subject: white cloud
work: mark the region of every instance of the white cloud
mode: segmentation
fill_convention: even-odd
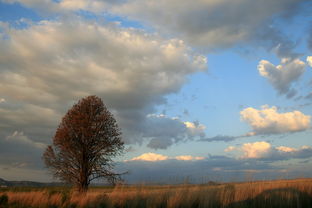
[[[308,158],[312,156],[312,148],[309,146],[303,146],[300,148],[295,148],[284,146],[273,147],[270,143],[263,141],[259,141],[261,142],[247,143],[243,144],[239,147],[236,147],[230,146],[224,150],[227,152],[236,151],[243,153],[240,157],[242,159],[263,159],[269,161],[283,160],[287,160],[293,158]]]
[[[267,154],[268,154],[271,149],[271,145],[269,143],[265,142],[262,141],[262,142],[249,143],[243,144],[241,148],[244,153],[244,158],[258,158],[262,157]]]
[[[152,162],[157,161],[168,160],[169,158],[169,157],[164,155],[153,153],[145,153],[137,157],[132,158],[130,161],[137,161],[135,160],[144,161],[148,161]]]
[[[196,157],[189,155],[182,155],[180,156],[176,156],[175,159],[177,160],[190,161],[199,160],[203,160],[206,158],[204,157]]]
[[[3,103],[7,101],[3,98],[0,98],[0,103]]]
[[[298,59],[283,59],[281,63],[281,64],[276,66],[269,62],[270,61],[262,60],[260,61],[258,67],[259,74],[267,79],[280,94],[287,94],[288,98],[294,96],[294,90],[291,90],[291,85],[294,81],[298,80],[301,75],[305,72],[305,63],[302,61]]]
[[[236,147],[232,146],[227,147],[224,151],[226,152],[230,152],[236,150]]]
[[[293,152],[297,150],[294,148],[289,147],[285,146],[280,146],[275,148],[278,149],[276,150],[283,152]]]
[[[188,161],[194,161],[203,160],[206,158],[204,157],[199,157],[188,155],[182,155],[174,157],[170,157],[165,155],[158,154],[149,152],[150,153],[145,153],[137,157],[135,157],[129,160],[125,160],[128,161],[146,161],[153,162],[158,161],[171,160]]]
[[[190,133],[190,134],[195,135],[199,135],[203,133],[206,128],[206,126],[202,124],[200,124],[197,122],[192,122],[186,121],[188,122],[184,122],[184,123],[186,127]]]
[[[299,111],[297,111],[282,113],[277,112],[277,108],[274,106],[270,107],[266,105],[263,105],[260,110],[250,107],[245,109],[240,112],[241,119],[249,124],[254,131],[248,133],[248,135],[274,134],[279,134],[292,132],[303,131],[310,127],[310,120],[311,116],[306,115]]]
[[[312,56],[308,56],[306,60],[309,66],[312,67]]]

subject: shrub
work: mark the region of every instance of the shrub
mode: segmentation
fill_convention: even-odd
[[[8,196],[5,194],[4,194],[0,196],[0,207],[4,207],[7,206],[8,202]]]

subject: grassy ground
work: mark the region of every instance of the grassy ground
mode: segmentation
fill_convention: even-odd
[[[157,207],[187,207],[236,208],[253,207],[260,208],[264,207],[273,208],[294,208],[298,207],[307,208],[312,207],[312,179],[297,179],[295,180],[283,180],[239,183],[229,183],[217,185],[190,185],[168,186],[128,186],[106,187],[98,187],[90,188],[87,194],[81,195],[73,191],[67,187],[39,188],[4,188],[0,189],[0,208],[13,207],[29,208],[34,207],[117,207],[146,207],[150,208]]]

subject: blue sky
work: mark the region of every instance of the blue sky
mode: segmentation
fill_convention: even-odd
[[[1,0],[0,5],[0,156],[0,177],[11,180],[52,180],[40,158],[45,147],[51,143],[54,132],[62,117],[73,104],[83,97],[94,94],[100,97],[115,116],[122,130],[127,152],[117,159],[117,170],[129,170],[133,173],[125,177],[128,182],[168,182],[172,177],[181,178],[192,176],[196,182],[206,177],[221,180],[244,180],[245,175],[252,173],[256,179],[283,177],[311,177],[312,165],[311,123],[312,107],[312,41],[311,2],[303,0],[272,1],[262,0],[256,2],[249,0],[236,1],[220,0],[215,1],[163,0],[156,1],[64,0],[59,1],[17,0]],[[148,178],[141,176],[148,173]]]

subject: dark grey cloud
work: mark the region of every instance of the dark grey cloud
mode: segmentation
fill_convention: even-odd
[[[219,142],[217,141],[229,142],[237,139],[241,137],[235,136],[231,136],[221,135],[217,135],[217,136],[206,138],[202,138],[197,141],[204,142],[212,142],[216,141]]]
[[[137,0],[131,0],[115,7],[110,7],[110,12],[118,14],[144,22],[155,27],[158,31],[181,38],[196,47],[207,50],[227,48],[237,44],[256,41],[260,42],[270,50],[275,48],[276,52],[280,55],[287,54],[287,58],[290,54],[295,55],[292,51],[294,43],[289,40],[274,23],[276,18],[287,20],[289,22],[291,18],[301,12],[305,12],[308,14],[309,11],[304,9],[309,5],[309,0],[294,0],[278,1],[262,0],[258,1],[246,0],[240,1],[236,0],[232,1],[203,1],[191,2],[187,0],[174,1],[156,0],[151,1]]]
[[[196,122],[184,122],[177,118],[171,118],[164,115],[156,115],[152,114],[147,117],[144,125],[142,125],[141,133],[144,138],[151,138],[147,146],[153,149],[165,149],[172,145],[172,144],[176,144],[192,140],[196,138],[200,138],[205,136],[204,129],[205,131],[205,126]]]
[[[6,137],[0,137],[0,164],[5,166],[7,168],[33,168],[38,169],[43,168],[41,157],[43,152],[46,145],[42,143],[33,141],[21,132],[16,131],[10,135]]]
[[[262,158],[260,158],[260,160],[267,161],[276,161],[281,160],[298,159],[302,159],[311,158],[312,156],[312,148],[308,146],[304,146],[298,149],[294,149],[290,151],[287,151],[283,150],[283,147],[275,148],[274,148],[266,155]]]

